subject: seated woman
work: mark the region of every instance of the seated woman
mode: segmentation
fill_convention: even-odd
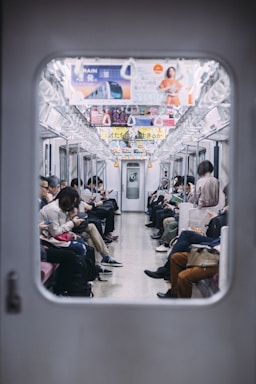
[[[80,225],[84,220],[78,217],[74,217],[71,221],[68,215],[74,208],[79,201],[79,196],[77,192],[71,188],[67,187],[62,189],[53,200],[42,208],[39,212],[39,222],[49,222],[47,233],[43,231],[40,238],[56,246],[63,247],[71,249],[80,254],[86,255],[87,249],[88,244],[77,236],[72,230],[75,227]],[[59,235],[65,234],[63,233],[70,235],[70,241],[55,238]]]
[[[60,191],[53,201],[46,205],[40,210],[39,217],[40,222],[50,221],[49,222],[47,233],[43,232],[40,237],[43,240],[53,245],[60,247],[64,247],[73,250],[77,253],[86,256],[86,252],[92,248],[94,253],[94,248],[89,246],[86,241],[76,234],[73,229],[79,226],[83,223],[84,219],[77,216],[70,217],[70,214],[73,212],[74,208],[78,208],[80,200],[78,192],[73,187],[66,187]],[[71,235],[71,240],[65,241],[56,239],[56,236],[65,233]],[[106,265],[107,261],[109,266],[111,260],[110,256],[106,256],[101,263]]]

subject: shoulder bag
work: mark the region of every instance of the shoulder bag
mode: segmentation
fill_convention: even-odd
[[[187,260],[187,267],[191,267],[198,266],[203,268],[215,266],[218,266],[219,264],[220,253],[219,252],[216,248],[201,244],[192,244],[188,253]]]

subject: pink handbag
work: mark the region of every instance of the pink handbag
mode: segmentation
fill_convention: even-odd
[[[67,242],[72,240],[73,238],[73,234],[68,232],[67,232],[54,236],[55,239],[61,241],[65,241]]]

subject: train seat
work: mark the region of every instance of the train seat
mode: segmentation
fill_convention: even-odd
[[[200,293],[204,297],[209,297],[213,295],[213,294],[226,288],[230,278],[229,273],[227,252],[228,248],[228,226],[222,226],[221,231],[220,256],[219,272],[215,274],[212,278],[205,279],[197,282],[195,285]]]
[[[40,268],[41,274],[41,282],[45,285],[46,285],[51,276],[52,276],[59,266],[59,264],[57,263],[52,263],[41,261],[41,270]]]

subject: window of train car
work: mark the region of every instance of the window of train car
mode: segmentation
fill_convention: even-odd
[[[59,185],[62,180],[69,186],[73,178],[82,179],[82,184],[78,186],[78,192],[82,194],[89,178],[95,175],[104,182],[102,187],[113,189],[107,181],[120,179],[115,186],[116,194],[109,196],[116,201],[118,214],[122,205],[122,164],[143,164],[145,191],[144,206],[148,208],[146,201],[152,188],[152,179],[156,180],[155,187],[162,178],[168,178],[168,199],[173,193],[174,176],[181,175],[187,183],[189,175],[194,177],[194,184],[189,186],[192,195],[198,180],[197,167],[202,160],[208,160],[215,166],[212,175],[219,180],[219,205],[198,209],[195,203],[188,203],[184,194],[179,208],[169,214],[163,206],[158,209],[163,213],[159,228],[149,229],[145,225],[149,220],[148,215],[137,213],[139,219],[133,217],[135,229],[127,234],[122,224],[130,215],[126,212],[114,216],[114,227],[119,235],[119,240],[111,238],[115,233],[99,235],[102,246],[95,246],[96,242],[87,227],[82,236],[95,248],[97,270],[101,279],[95,279],[93,283],[94,298],[133,300],[155,298],[158,290],[167,291],[167,296],[158,295],[159,302],[170,295],[170,268],[164,276],[157,275],[157,268],[166,266],[167,257],[172,249],[170,237],[162,237],[167,224],[163,225],[163,218],[169,215],[177,222],[177,235],[181,235],[183,229],[205,230],[212,213],[217,214],[226,203],[223,189],[228,183],[230,122],[231,118],[231,78],[222,64],[214,59],[198,58],[157,58],[153,59],[137,58],[105,58],[66,57],[51,59],[39,74],[38,89],[38,122],[40,142],[39,175],[49,178],[49,186],[56,181],[52,176],[57,176]],[[221,243],[217,247],[220,252],[220,264],[209,273],[200,275],[199,282],[193,285],[187,297],[196,298],[205,298],[227,289],[227,222],[222,232]],[[41,262],[41,277],[44,287],[60,297],[69,295],[67,286],[61,291],[58,281],[63,280],[62,272],[65,268],[59,268],[54,257],[47,258],[44,250],[44,261],[51,261],[51,266]],[[51,223],[47,228],[40,229],[44,247],[50,243],[56,230]],[[104,252],[123,264],[122,268],[115,268],[110,263],[101,264]],[[50,188],[44,195],[48,202],[53,199],[57,190]],[[102,216],[98,225],[105,231],[108,218]],[[136,236],[145,237],[144,242],[137,241]],[[122,238],[133,236],[126,242]],[[67,220],[72,220],[65,211]],[[183,271],[187,270],[183,260]],[[140,230],[135,226],[140,222]],[[94,185],[97,194],[99,187]],[[134,250],[131,242],[136,244]]]

